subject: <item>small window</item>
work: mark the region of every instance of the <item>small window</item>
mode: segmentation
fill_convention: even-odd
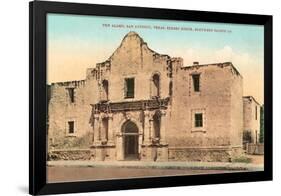
[[[194,90],[195,92],[199,92],[200,90],[200,75],[198,74],[194,74],[196,75],[192,75],[193,85]]]
[[[74,88],[69,88],[66,90],[68,90],[70,102],[73,103],[74,103],[75,99],[75,94],[74,96],[75,91],[74,93]]]
[[[74,132],[74,121],[68,121],[68,132],[69,134],[73,134]]]
[[[134,78],[126,78],[125,81],[125,98],[134,98]]]
[[[203,127],[203,117],[202,113],[196,113],[195,116],[195,127]]]

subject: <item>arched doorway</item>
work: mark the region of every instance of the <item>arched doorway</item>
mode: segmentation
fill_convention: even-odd
[[[139,151],[138,153],[139,144],[138,140],[139,140],[138,128],[136,124],[133,122],[129,120],[123,124],[122,129],[124,141],[124,158],[127,160],[132,160],[139,159]]]

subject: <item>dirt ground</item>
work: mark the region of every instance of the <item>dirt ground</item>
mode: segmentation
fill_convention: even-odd
[[[234,172],[238,172],[240,171],[218,170],[205,170],[183,169],[156,169],[128,168],[107,168],[99,167],[101,168],[87,167],[72,167],[57,166],[53,167],[47,167],[47,181],[50,183],[60,182],[75,181],[88,181],[92,180],[111,179],[129,178],[144,177],[151,177],[175,175],[185,175],[206,174],[225,173]]]
[[[47,167],[47,181],[50,183],[60,182],[81,181],[101,180],[106,179],[119,179],[145,177],[150,177],[178,175],[187,175],[210,174],[223,173],[242,172],[246,170],[239,170],[215,169],[189,169],[191,168],[180,169],[172,168],[174,169],[156,168],[126,168],[114,167],[109,165],[105,167],[91,166],[71,165],[65,166],[67,165],[55,165]],[[246,155],[246,157],[251,159],[250,163],[255,165],[263,165],[264,161],[264,155]],[[210,166],[210,163],[206,164]]]
[[[264,164],[264,155],[246,155],[247,157],[251,159],[251,163],[256,164]]]

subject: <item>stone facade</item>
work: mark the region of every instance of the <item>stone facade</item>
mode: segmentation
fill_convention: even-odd
[[[184,161],[229,161],[232,157],[240,154],[242,148],[243,126],[245,127],[245,118],[243,121],[243,111],[245,115],[245,99],[242,99],[243,93],[243,78],[230,62],[201,65],[195,62],[194,66],[184,67],[182,58],[176,58],[160,54],[150,49],[140,36],[134,32],[129,32],[109,59],[96,65],[96,67],[87,69],[86,80],[57,83],[51,84],[50,89],[49,111],[48,120],[49,126],[48,135],[49,153],[54,153],[55,150],[63,150],[55,157],[60,157],[64,149],[78,150],[87,147],[90,151],[89,159],[97,161],[116,160],[165,161],[173,160]]]
[[[244,96],[243,99],[243,111],[244,119],[243,124],[244,124],[243,128],[244,132],[244,143],[259,143],[260,129],[260,111],[261,107],[259,103],[255,100],[255,98],[251,96]]]

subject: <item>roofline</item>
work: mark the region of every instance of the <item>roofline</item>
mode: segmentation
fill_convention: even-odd
[[[250,95],[248,96],[243,96],[243,98],[251,98],[260,106],[262,105],[252,96]]]
[[[80,80],[73,80],[67,81],[57,82],[53,82],[49,84],[46,84],[51,86],[56,85],[63,85],[63,86],[68,84],[73,83],[85,82],[86,80],[87,79],[84,79]]]
[[[101,64],[106,63],[108,61],[110,62],[115,53],[121,48],[123,44],[125,39],[128,37],[133,36],[137,36],[140,40],[141,41],[140,45],[143,46],[141,45],[146,45],[147,49],[151,52],[155,54],[154,55],[164,56],[170,59],[171,58],[170,55],[166,54],[161,54],[151,49],[141,36],[136,32],[134,31],[129,31],[123,38],[121,41],[119,45],[107,59],[108,60],[106,60],[102,62],[96,63],[96,67],[97,66]]]
[[[187,66],[182,67],[182,69],[190,69],[196,67],[212,66],[222,66],[227,65],[225,66],[230,66],[234,69],[237,74],[243,78],[243,77],[237,69],[232,63],[233,62],[221,62],[219,63],[214,63],[206,64],[202,64]]]

